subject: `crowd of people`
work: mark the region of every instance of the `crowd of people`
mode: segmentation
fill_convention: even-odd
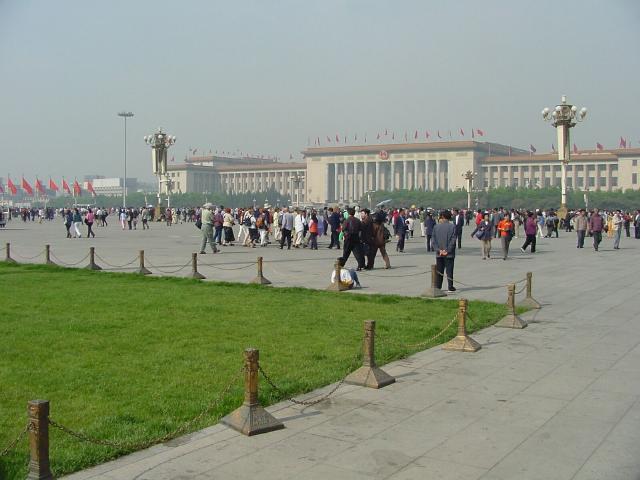
[[[95,237],[94,226],[107,228],[109,217],[116,217],[122,230],[148,230],[154,219],[168,226],[180,223],[193,222],[202,232],[200,254],[205,254],[208,245],[212,253],[218,253],[222,247],[237,245],[252,248],[275,246],[281,249],[303,249],[318,250],[318,239],[326,236],[328,249],[343,250],[338,260],[344,266],[352,254],[358,266],[350,272],[352,286],[359,285],[356,271],[373,269],[379,253],[386,269],[391,267],[386,245],[395,240],[396,253],[404,253],[406,240],[418,235],[424,238],[426,251],[435,255],[440,279],[452,277],[456,249],[462,248],[463,230],[469,227],[470,238],[479,241],[481,259],[491,259],[493,240],[499,241],[500,257],[504,260],[508,259],[512,240],[524,237],[520,250],[535,253],[537,238],[559,238],[559,231],[576,232],[576,248],[583,248],[587,237],[592,237],[594,250],[598,250],[604,234],[613,239],[613,249],[619,249],[622,236],[631,237],[631,228],[634,227],[634,237],[640,240],[640,210],[634,212],[589,210],[584,209],[570,210],[562,219],[553,209],[532,211],[500,208],[482,210],[456,209],[436,211],[430,208],[382,208],[372,211],[366,208],[352,207],[297,208],[289,207],[260,207],[232,208],[205,203],[202,207],[186,208],[167,208],[156,218],[154,207],[126,208],[104,208],[18,209],[10,210],[8,217],[0,220],[20,219],[24,222],[50,220],[60,217],[65,225],[67,238]],[[450,280],[449,291],[454,292],[455,288]]]

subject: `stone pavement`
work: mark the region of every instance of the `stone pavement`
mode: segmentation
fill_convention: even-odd
[[[621,251],[612,250],[612,240],[605,240],[600,252],[575,249],[574,235],[561,233],[561,239],[543,239],[536,255],[522,254],[516,248],[512,260],[481,261],[477,244],[468,238],[456,262],[456,278],[471,286],[462,286],[454,297],[505,301],[505,283],[522,278],[526,271],[534,271],[534,295],[545,306],[522,316],[531,322],[525,330],[489,328],[473,336],[483,347],[478,353],[443,352],[438,346],[384,367],[398,382],[379,391],[343,385],[332,398],[316,406],[303,408],[284,401],[267,409],[286,424],[286,429],[249,438],[218,425],[67,477],[71,479],[246,479],[250,478],[353,479],[640,479],[640,331],[636,314],[640,306],[639,241],[623,238]],[[141,247],[146,249],[149,258],[167,265],[180,265],[197,247],[192,225],[156,228],[150,233],[98,229],[99,239],[60,239],[61,225],[25,225],[15,222],[9,226],[26,230],[0,230],[0,242],[11,241],[17,253],[34,256],[46,241],[61,258],[80,259],[90,244],[113,263],[129,261]],[[207,261],[233,267],[260,253],[266,257],[265,275],[276,284],[324,288],[336,253],[328,250],[283,252],[272,247],[249,250],[233,246],[220,255],[205,255]],[[414,295],[424,290],[427,275],[420,275],[434,259],[425,255],[420,239],[412,240],[405,255],[392,255],[393,270],[379,270],[363,275],[364,293],[381,292]],[[255,274],[250,270],[227,271],[203,266],[202,273],[214,279],[247,281]],[[312,399],[330,386],[305,396]]]

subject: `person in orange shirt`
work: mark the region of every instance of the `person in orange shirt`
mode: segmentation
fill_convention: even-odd
[[[514,234],[514,225],[508,214],[498,223],[497,229],[500,235],[501,243],[503,254],[503,260],[506,260],[509,252],[509,248],[511,240]]]
[[[318,219],[315,212],[311,214],[311,219],[309,223],[310,240],[309,241],[311,250],[318,250],[317,244],[318,230]]]

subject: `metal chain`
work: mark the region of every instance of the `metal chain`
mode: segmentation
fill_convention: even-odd
[[[240,267],[230,268],[221,268],[219,265],[221,264],[209,264],[199,260],[197,265],[201,265],[215,268],[219,270],[228,271],[240,270],[243,269],[256,265],[256,262],[251,262],[246,265]]]
[[[190,260],[183,266],[174,270],[164,270],[159,267],[155,266],[145,255],[145,263],[148,265],[152,268],[162,273],[171,275],[172,274],[176,273],[186,268],[192,264],[192,261]]]
[[[337,391],[343,384],[347,377],[361,361],[361,354],[356,354],[346,373],[329,392],[316,399],[307,401],[299,400],[292,397],[287,397],[285,392],[276,385],[273,380],[269,377],[260,364],[258,364],[258,369],[265,380],[277,393],[292,403],[304,406],[313,406],[327,399]]]
[[[18,253],[15,249],[15,248],[11,250],[11,253],[14,254],[18,257],[25,260],[33,260],[41,256],[45,253],[45,250],[43,250],[36,255],[34,256],[28,256],[26,257]]]
[[[524,285],[520,290],[516,291],[514,291],[514,295],[517,295],[521,293],[526,289],[526,285]]]
[[[362,276],[365,277],[387,278],[400,278],[418,276],[427,274],[430,271],[419,271],[421,272],[411,274],[397,275],[378,275],[370,273],[361,272]]]
[[[213,400],[196,416],[180,425],[178,428],[162,436],[147,440],[135,443],[129,442],[119,442],[100,439],[81,432],[75,431],[61,424],[50,418],[48,421],[51,426],[79,440],[101,446],[106,446],[130,450],[136,450],[143,449],[158,443],[163,443],[171,439],[187,430],[220,404],[235,382],[237,373],[235,373],[227,384],[225,388],[221,390],[217,397]],[[238,373],[242,373],[245,368],[243,367]]]
[[[421,342],[413,344],[401,344],[396,342],[390,341],[384,337],[380,337],[380,336],[376,331],[376,338],[380,340],[383,345],[389,345],[402,348],[409,349],[424,347],[425,346],[436,340],[444,334],[457,320],[457,312],[450,322],[440,331],[431,337]]]
[[[28,422],[24,428],[20,432],[13,441],[8,444],[0,453],[0,458],[5,456],[15,448],[16,446],[22,439],[30,429],[30,423]]]
[[[105,260],[99,255],[95,253],[96,258],[102,262],[103,263],[112,268],[116,268],[117,269],[126,267],[130,265],[131,265],[139,260],[139,256],[134,257],[131,261],[125,264],[119,265],[115,265],[110,263]]]
[[[51,258],[55,260],[64,266],[73,267],[71,266],[76,266],[88,259],[89,255],[90,254],[88,254],[80,260],[78,262],[72,263],[67,263],[58,258],[57,256],[52,253],[50,253]]]
[[[481,286],[469,284],[460,281],[449,277],[443,273],[436,271],[436,273],[448,281],[451,281],[462,286],[470,288],[484,288],[487,286]],[[527,280],[525,278],[518,281],[512,283],[517,284]],[[506,287],[510,285],[511,284],[505,284],[507,285],[502,285],[502,287]],[[498,288],[500,287],[496,287],[494,288]]]

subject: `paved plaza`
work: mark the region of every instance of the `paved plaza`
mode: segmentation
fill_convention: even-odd
[[[313,407],[300,407],[284,401],[267,409],[286,424],[286,429],[248,438],[218,424],[203,430],[67,477],[71,480],[92,479],[116,480],[211,479],[411,479],[640,479],[640,331],[637,313],[640,308],[640,241],[624,237],[618,252],[606,238],[597,253],[589,244],[582,250],[575,248],[575,235],[562,232],[559,239],[540,239],[537,254],[523,254],[518,250],[523,239],[514,239],[512,257],[504,262],[494,247],[495,259],[482,261],[478,242],[470,239],[468,227],[456,262],[457,293],[449,297],[506,301],[506,283],[523,278],[528,270],[534,273],[534,295],[544,306],[522,316],[530,322],[526,330],[488,328],[472,336],[483,346],[478,353],[446,352],[436,347],[384,367],[398,382],[379,390],[342,385],[332,398]],[[115,265],[127,263],[143,248],[150,262],[168,272],[189,262],[191,253],[199,250],[200,234],[191,223],[169,227],[155,223],[150,231],[122,231],[119,227],[97,228],[97,239],[65,239],[62,223],[33,224],[14,221],[0,233],[0,242],[11,242],[15,260],[37,255],[48,242],[56,257],[69,263],[80,260],[93,245],[100,257]],[[264,275],[276,286],[326,287],[337,252],[327,249],[324,238],[318,251],[300,250],[282,251],[273,246],[262,248],[224,247],[221,254],[200,256],[202,273],[210,280],[247,282],[255,276],[255,256],[265,257]],[[391,293],[415,297],[427,288],[427,270],[434,260],[419,237],[409,241],[404,254],[391,253],[392,270],[377,269],[360,275],[364,288],[356,293]],[[307,394],[310,399],[331,387]],[[188,267],[177,274],[186,276]]]

